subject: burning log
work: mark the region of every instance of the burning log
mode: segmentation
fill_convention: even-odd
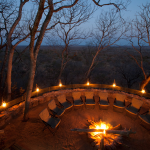
[[[118,130],[122,129],[122,128],[121,124],[119,124],[116,126],[109,129],[112,130]]]
[[[102,136],[100,144],[100,150],[104,150],[104,136]]]
[[[129,134],[133,134],[137,133],[132,131],[132,130],[106,130],[104,131],[108,134],[118,134],[126,136],[129,136]],[[105,129],[80,129],[74,128],[76,129],[71,129],[71,131],[84,132],[102,132],[103,134],[104,130]]]

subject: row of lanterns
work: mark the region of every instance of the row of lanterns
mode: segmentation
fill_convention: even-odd
[[[0,106],[5,107],[7,106],[5,105],[7,105],[5,101],[4,102],[2,97],[2,105]],[[36,89],[37,95],[38,97],[38,93],[40,90],[39,88],[36,83]],[[59,87],[62,87],[62,83],[60,79],[59,82]],[[142,88],[141,93],[145,94],[143,93],[146,93],[145,89],[143,89]],[[112,86],[115,87],[116,87],[116,86],[115,79]],[[89,80],[88,79],[86,85],[89,86],[90,84]]]

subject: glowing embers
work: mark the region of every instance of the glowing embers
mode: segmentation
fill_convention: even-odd
[[[111,124],[103,122],[101,120],[98,122],[90,121],[91,125],[90,124],[89,129],[104,129],[103,132],[90,132],[88,133],[89,137],[93,139],[96,147],[99,147],[100,146],[102,141],[104,142],[104,146],[106,147],[109,146],[107,147],[112,147],[113,144],[114,146],[114,141],[115,141],[119,142],[119,138],[120,139],[122,138],[117,134],[107,134],[107,132],[105,131],[110,130],[114,127]]]

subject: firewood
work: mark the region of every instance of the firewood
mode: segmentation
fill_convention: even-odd
[[[110,146],[112,150],[116,150],[116,146],[113,144],[111,145]]]
[[[118,134],[126,136],[129,136],[129,134],[133,134],[137,133],[130,130],[106,130],[104,131],[108,134]],[[76,129],[71,129],[71,131],[85,132],[102,132],[105,130],[103,129],[80,129],[74,128]]]
[[[119,145],[121,145],[128,148],[131,147],[118,141],[117,140],[110,137],[109,138],[113,140]]]
[[[112,139],[108,137],[105,136],[104,138],[109,142],[109,145],[112,141]],[[111,139],[111,140],[110,141],[110,139]]]
[[[100,144],[100,150],[104,150],[104,136],[102,136]]]
[[[122,129],[122,128],[121,124],[118,124],[118,125],[112,128],[109,129],[111,130],[118,130]]]
[[[107,150],[111,150],[111,149],[110,145],[107,145],[106,143],[105,148]]]

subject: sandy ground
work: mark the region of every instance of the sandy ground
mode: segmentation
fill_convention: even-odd
[[[91,143],[91,141],[86,134],[80,134],[77,132],[70,131],[70,129],[77,128],[87,128],[87,120],[92,120],[97,121],[101,120],[111,124],[114,126],[121,124],[123,128],[131,129],[137,133],[133,134],[128,137],[123,139],[123,143],[129,146],[129,148],[122,146],[118,148],[123,150],[127,149],[132,150],[150,150],[150,132],[140,125],[139,119],[134,120],[129,117],[125,115],[125,113],[114,112],[112,106],[113,102],[111,100],[110,102],[111,105],[108,110],[100,110],[97,104],[94,109],[88,109],[84,107],[83,108],[75,109],[72,108],[66,111],[61,117],[61,121],[58,128],[55,132],[54,137],[48,129],[43,130],[44,126],[43,122],[39,119],[39,114],[43,109],[47,107],[47,103],[41,104],[41,105],[31,109],[29,113],[30,119],[26,122],[22,122],[22,115],[17,118],[12,120],[9,125],[7,125],[4,129],[5,134],[1,137],[4,141],[5,148],[9,147],[13,144],[23,148],[25,150],[95,150]]]

